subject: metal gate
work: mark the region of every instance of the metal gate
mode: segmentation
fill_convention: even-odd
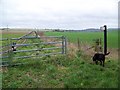
[[[36,57],[48,56],[52,55],[61,54],[66,54],[67,50],[67,44],[66,37],[64,36],[38,36],[40,35],[32,36],[27,36],[25,35],[24,37],[16,38],[4,38],[0,39],[0,42],[2,42],[2,45],[0,47],[0,57],[2,60],[2,61],[1,65],[4,66],[8,65],[13,62],[18,60],[19,59],[31,58]]]

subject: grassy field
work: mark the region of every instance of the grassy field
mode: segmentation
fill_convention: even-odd
[[[59,55],[60,56],[46,58],[36,59],[28,59],[28,64],[14,67],[3,68],[3,77],[2,82],[3,88],[117,88],[118,86],[118,66],[116,61],[112,60],[107,60],[105,64],[105,67],[102,67],[99,65],[90,64],[91,60],[79,57],[70,58],[70,57]]]
[[[44,57],[23,59],[19,59],[19,61],[22,60],[28,63],[24,64],[26,65],[22,65],[11,67],[3,67],[2,70],[2,87],[5,88],[117,88],[118,86],[118,68],[119,70],[118,62],[119,61],[114,58],[112,58],[106,57],[105,66],[105,67],[99,66],[101,65],[96,65],[92,63],[92,57],[86,55],[84,52],[80,51],[75,52],[75,55],[72,55],[73,51],[69,50],[71,51],[68,51],[67,55],[62,55],[50,56]],[[78,33],[72,32],[46,32],[45,35],[58,35],[56,36],[64,35],[68,38],[70,42],[75,43],[76,43],[78,37],[84,42],[93,43],[93,40],[91,39],[95,39],[102,35],[102,33],[97,33],[99,32],[93,33],[94,32],[89,33],[83,32]],[[108,38],[109,48],[117,48],[117,32],[109,32],[108,34]],[[3,37],[19,37],[25,34],[20,33],[18,34],[4,34]]]
[[[45,32],[44,34],[47,36],[66,36],[69,42],[76,43],[77,43],[77,40],[79,37],[80,41],[89,43],[90,44],[94,43],[94,41],[93,43],[94,39],[98,38],[102,38],[102,42],[103,40],[104,35],[103,32]],[[118,48],[118,31],[109,31],[108,34],[108,47],[113,48]],[[15,37],[19,37],[25,34],[26,33],[28,33],[26,32],[24,33],[19,33],[11,34],[5,33],[7,34],[2,35],[2,38],[6,38],[13,37],[14,38]]]
[[[104,36],[103,32],[46,32],[45,35],[49,35],[52,36],[50,35],[57,36],[62,35],[67,37],[69,39],[67,40],[73,43],[76,43],[78,38],[81,40],[79,41],[90,43],[90,44],[94,43],[93,40],[98,38],[102,38],[103,41],[104,39],[103,40]],[[113,48],[118,48],[118,31],[112,31],[108,32],[108,47]]]

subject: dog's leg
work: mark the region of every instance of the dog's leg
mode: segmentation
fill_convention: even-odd
[[[102,61],[100,61],[100,65],[102,65]]]
[[[96,60],[95,62],[97,66],[98,62],[98,61]]]
[[[104,59],[103,61],[103,68],[104,66]]]

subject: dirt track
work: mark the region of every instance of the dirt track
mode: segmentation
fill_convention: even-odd
[[[1,30],[0,29],[0,34],[18,34],[23,33],[24,34],[29,32],[31,31],[27,31],[25,30],[26,31],[22,30],[17,30],[19,31],[15,30],[8,30],[10,31],[4,30],[5,31]]]

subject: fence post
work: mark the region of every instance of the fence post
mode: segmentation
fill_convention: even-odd
[[[62,54],[64,54],[64,36],[62,36]]]
[[[77,39],[78,43],[77,41],[78,45],[78,50],[80,50],[80,39],[79,38]]]
[[[67,38],[65,36],[65,54],[67,54]]]
[[[104,31],[104,53],[106,56],[107,52],[107,27],[108,26],[104,25],[105,30]]]

